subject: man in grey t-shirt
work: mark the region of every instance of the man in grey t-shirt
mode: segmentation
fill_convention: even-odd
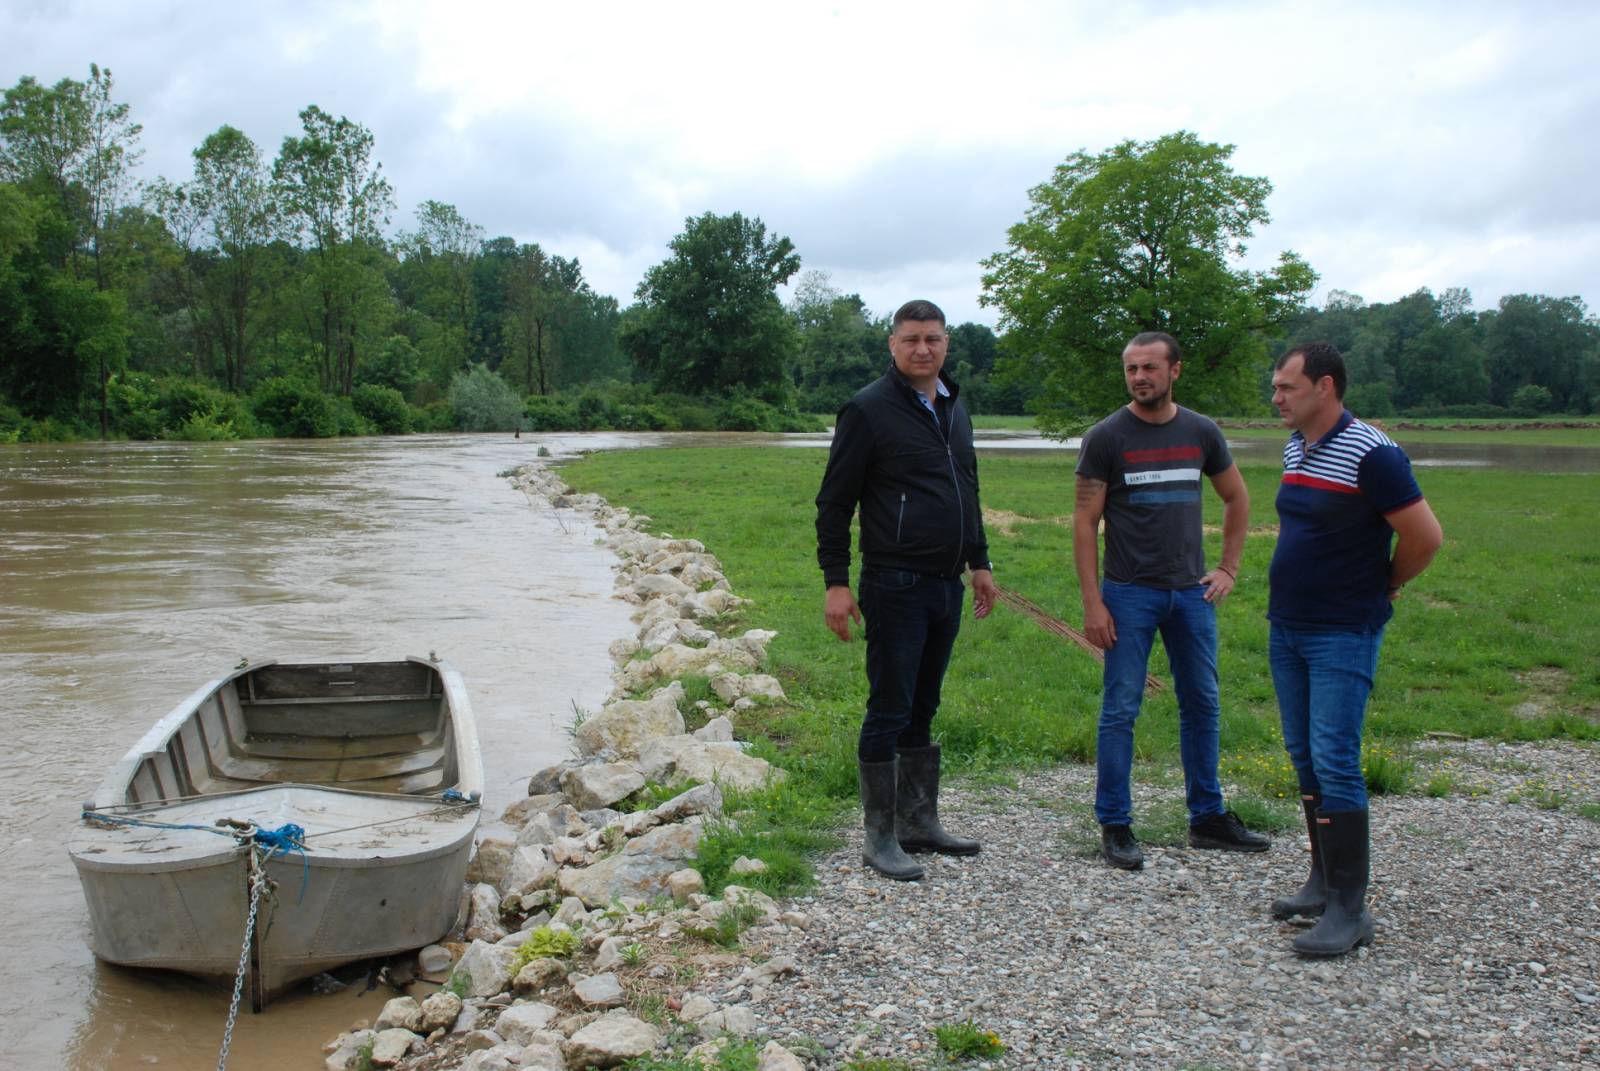
[[[1141,869],[1144,856],[1131,830],[1131,775],[1134,723],[1140,711],[1150,651],[1159,630],[1172,672],[1180,716],[1180,750],[1190,818],[1189,844],[1196,848],[1265,852],[1269,839],[1250,831],[1224,803],[1218,779],[1220,705],[1216,656],[1216,605],[1230,593],[1237,576],[1248,519],[1248,492],[1216,423],[1174,403],[1170,390],[1182,371],[1178,342],[1161,331],[1134,335],[1124,350],[1122,364],[1132,402],[1099,423],[1084,438],[1077,467],[1073,531],[1074,559],[1084,606],[1084,629],[1090,641],[1105,651],[1102,702],[1098,726],[1096,816],[1102,827],[1102,852],[1111,866]],[[1224,504],[1223,555],[1216,568],[1206,571],[1202,527],[1201,476],[1207,477]],[[1099,578],[1099,525],[1105,520],[1105,582]]]

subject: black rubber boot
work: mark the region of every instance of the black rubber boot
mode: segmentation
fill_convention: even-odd
[[[938,816],[937,803],[939,790],[941,753],[938,744],[924,747],[898,750],[898,791],[895,829],[900,848],[909,852],[928,851],[951,855],[976,855],[981,847],[978,841],[951,835],[942,828]]]
[[[1294,916],[1315,917],[1323,913],[1326,901],[1326,883],[1323,870],[1320,841],[1317,823],[1317,811],[1321,803],[1321,795],[1301,795],[1311,849],[1310,873],[1301,889],[1290,896],[1276,899],[1271,903],[1270,910],[1273,917],[1280,919],[1288,919]]]
[[[896,820],[896,761],[878,763],[858,762],[860,791],[863,806],[865,834],[862,862],[885,876],[895,880],[917,880],[923,877],[923,868],[904,853],[895,836]]]
[[[1291,942],[1295,951],[1305,956],[1328,957],[1343,955],[1374,940],[1374,923],[1364,904],[1369,878],[1369,817],[1366,809],[1333,813],[1317,810],[1317,824],[1327,889],[1325,909],[1317,924]]]

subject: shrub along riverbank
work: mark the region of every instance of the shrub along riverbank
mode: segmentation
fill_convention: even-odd
[[[1409,744],[1431,732],[1511,740],[1600,739],[1600,619],[1591,610],[1600,591],[1600,554],[1591,535],[1600,516],[1600,477],[1428,469],[1419,479],[1446,532],[1446,544],[1430,571],[1408,589],[1390,626],[1370,714],[1366,768],[1374,792],[1452,792],[1448,772],[1417,768]],[[720,559],[735,590],[753,602],[741,611],[742,626],[776,629],[767,668],[781,679],[790,700],[741,716],[739,734],[795,776],[776,795],[744,801],[751,819],[736,840],[713,839],[708,852],[783,855],[784,865],[767,887],[780,891],[804,881],[798,854],[817,843],[816,831],[856,805],[855,740],[865,693],[862,640],[842,645],[822,623],[823,589],[814,556],[814,498],[826,456],[821,450],[687,448],[595,454],[562,467],[571,485],[652,517],[654,529],[700,540]],[[1100,670],[1091,655],[1003,605],[987,621],[964,620],[934,733],[944,743],[947,767],[996,780],[1058,761],[1093,761]],[[1285,830],[1299,822],[1294,781],[1282,749],[1267,661],[1266,575],[1275,539],[1277,465],[1265,457],[1240,462],[1251,493],[1251,526],[1239,583],[1219,616],[1223,774],[1238,789],[1231,802],[1250,821]],[[979,464],[997,582],[1070,625],[1081,625],[1078,588],[1071,564],[1069,523],[1074,453],[1045,456],[984,456]],[[1177,779],[1176,709],[1169,686],[1149,697],[1138,726],[1136,779]],[[1179,843],[1185,822],[1180,806],[1147,807],[1135,787],[1136,826],[1151,843]],[[1063,822],[1066,834],[1087,847],[1093,821],[1087,797]],[[1220,509],[1207,498],[1212,562],[1220,549]],[[1600,816],[1600,801],[1570,800],[1569,805]],[[1167,680],[1159,648],[1151,672]]]

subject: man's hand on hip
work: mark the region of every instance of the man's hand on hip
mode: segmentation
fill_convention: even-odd
[[[842,642],[851,640],[850,623],[852,619],[859,625],[862,621],[862,617],[853,594],[848,586],[839,585],[827,588],[825,607],[825,620],[828,628],[836,634]]]

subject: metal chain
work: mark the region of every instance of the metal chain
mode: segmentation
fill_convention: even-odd
[[[217,1067],[217,1071],[225,1070],[244,982],[248,968],[249,954],[256,922],[260,898],[267,883],[265,874],[260,865],[260,849],[252,842],[248,842],[250,867],[251,896],[242,948]]]

